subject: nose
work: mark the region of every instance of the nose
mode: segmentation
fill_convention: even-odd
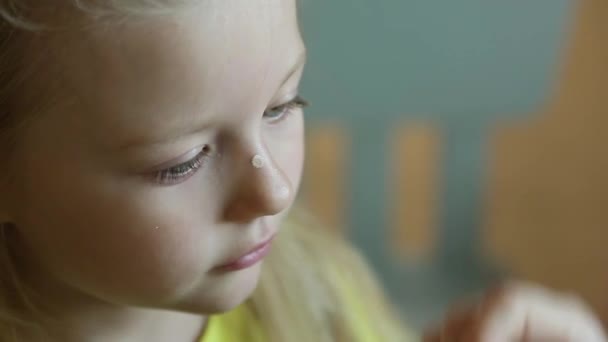
[[[230,198],[226,206],[224,216],[226,220],[234,222],[249,222],[259,217],[276,215],[289,207],[292,201],[293,195],[293,188],[288,178],[273,159],[268,153],[251,154],[249,158],[243,158],[236,169],[241,171],[236,174],[237,181],[232,190]]]

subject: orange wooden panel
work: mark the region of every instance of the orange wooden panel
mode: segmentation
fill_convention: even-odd
[[[438,217],[438,202],[440,162],[440,134],[437,128],[431,124],[419,123],[408,123],[396,130],[393,135],[392,164],[392,181],[395,185],[390,188],[395,190],[391,193],[391,208],[392,232],[389,243],[395,251],[398,257],[409,259],[422,259],[430,257],[434,249],[437,231]]]
[[[347,192],[347,177],[348,171],[347,167],[350,143],[350,138],[345,128],[337,124],[325,124],[309,128],[307,139],[307,158],[302,193],[305,207],[309,209],[320,219],[334,229],[340,230],[344,229]]]
[[[486,225],[488,248],[499,261],[517,274],[557,288],[573,291],[583,294],[608,322],[608,159],[608,2],[604,0],[580,0],[578,6],[576,24],[571,34],[555,95],[535,121],[500,127],[491,144]]]

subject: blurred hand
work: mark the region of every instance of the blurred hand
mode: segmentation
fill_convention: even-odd
[[[439,328],[427,334],[424,339],[425,342],[572,342],[604,342],[608,341],[599,319],[595,317],[591,310],[577,297],[558,293],[534,285],[521,283],[512,283],[485,295],[480,302],[453,309]]]

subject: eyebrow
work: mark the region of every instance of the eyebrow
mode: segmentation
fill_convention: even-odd
[[[181,136],[186,136],[203,130],[210,125],[207,123],[204,124],[192,125],[187,126],[190,128],[179,133],[167,138],[154,139],[152,140],[148,138],[138,137],[129,140],[119,145],[116,149],[119,151],[129,150],[144,146],[158,145],[178,138]],[[294,62],[284,78],[280,84],[279,89],[285,84],[305,65],[307,58],[307,52],[305,48],[302,48],[301,51],[294,60]]]

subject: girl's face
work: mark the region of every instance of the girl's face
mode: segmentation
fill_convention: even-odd
[[[240,270],[222,268],[278,233],[281,220],[292,202],[299,184],[303,159],[303,119],[297,96],[304,60],[304,48],[297,25],[295,3],[290,0],[263,0],[211,1],[193,10],[170,17],[156,17],[57,33],[51,40],[44,65],[49,71],[33,81],[56,84],[53,106],[29,124],[22,136],[14,167],[19,172],[10,197],[15,199],[9,211],[20,241],[18,245],[30,276],[66,294],[75,293],[116,303],[188,310],[210,313],[227,310],[242,302],[256,286],[260,269],[259,263]],[[251,164],[255,154],[262,157],[263,167],[257,168]]]

